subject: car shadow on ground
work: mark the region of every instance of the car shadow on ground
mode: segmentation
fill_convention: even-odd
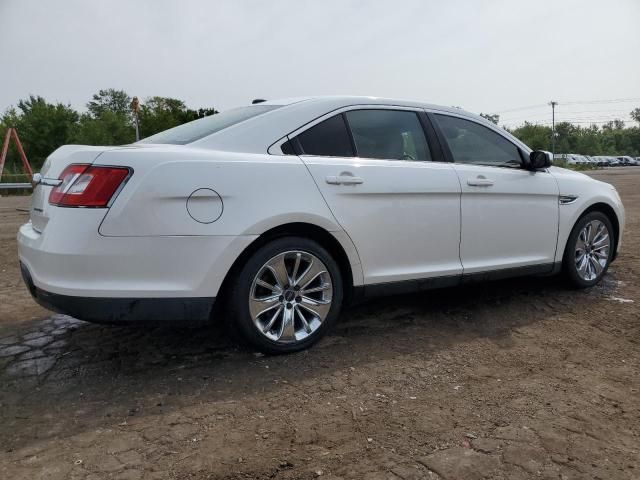
[[[90,324],[60,315],[32,323],[23,331],[0,337],[0,382],[3,410],[2,417],[24,430],[32,428],[26,411],[46,397],[48,403],[38,406],[39,415],[46,416],[68,406],[95,414],[86,416],[82,428],[92,424],[97,425],[114,417],[141,414],[144,406],[154,402],[166,410],[205,401],[224,401],[287,385],[301,384],[306,380],[370,362],[406,355],[430,356],[456,342],[482,337],[507,347],[514,331],[530,323],[541,321],[570,310],[575,302],[601,298],[616,286],[615,274],[611,274],[598,286],[585,291],[569,290],[560,278],[539,277],[514,279],[377,299],[345,310],[333,332],[309,350],[286,356],[264,356],[233,341],[220,321],[213,325],[111,326]],[[34,387],[40,393],[31,399]]]

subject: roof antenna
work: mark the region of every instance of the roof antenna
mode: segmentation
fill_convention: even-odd
[[[257,104],[262,103],[267,101],[264,99],[254,99],[253,101],[252,99],[252,104]]]

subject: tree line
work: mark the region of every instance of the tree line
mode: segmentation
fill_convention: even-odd
[[[640,156],[640,126],[634,126],[627,127],[622,120],[613,120],[600,126],[593,124],[586,126],[564,122],[558,122],[555,126],[555,153],[572,153],[586,155],[605,155],[614,156],[627,155],[635,157]],[[511,129],[503,127],[534,150],[544,150],[551,151],[553,134],[552,127],[525,121],[523,125]],[[635,108],[629,115],[640,125],[640,108]],[[499,124],[499,115],[480,115],[496,124]]]
[[[108,89],[97,92],[86,105],[86,111],[80,112],[63,103],[50,103],[40,96],[31,96],[18,102],[16,106],[8,109],[0,118],[0,134],[3,138],[7,128],[14,127],[18,132],[29,160],[35,170],[39,169],[48,155],[63,144],[114,145],[128,144],[135,141],[134,119],[131,105],[132,99],[124,90]],[[587,155],[623,155],[640,156],[640,126],[627,127],[620,119],[601,125],[581,126],[565,122],[556,123],[556,153],[577,153]],[[219,112],[211,106],[190,110],[182,100],[157,96],[152,96],[141,102],[138,113],[140,136],[142,138],[178,125]],[[522,126],[508,130],[533,149],[551,150],[552,140],[552,127],[526,122]],[[7,172],[22,171],[17,154],[13,146],[9,152],[5,168]],[[499,124],[499,115],[480,114],[495,124]],[[640,108],[636,108],[630,115],[640,125]]]
[[[132,98],[123,90],[107,89],[97,92],[86,105],[86,111],[81,113],[69,106],[61,103],[50,103],[40,96],[30,96],[19,101],[15,107],[10,107],[0,118],[0,133],[3,139],[7,128],[12,127],[16,128],[28,159],[35,170],[39,169],[47,156],[61,145],[70,144],[99,145],[123,145],[135,142],[135,131],[132,107]],[[218,113],[213,106],[190,110],[182,100],[157,96],[146,98],[141,104],[138,111],[140,139],[153,134],[202,117]],[[21,170],[19,159],[14,146],[9,152],[5,167],[8,172]]]

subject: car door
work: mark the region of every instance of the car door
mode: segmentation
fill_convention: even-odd
[[[522,168],[522,156],[524,152],[504,134],[470,119],[453,115],[437,113],[433,115],[452,157],[462,187],[460,255],[465,275],[485,271],[533,266],[539,267],[536,271],[551,270],[555,255],[558,231],[559,190],[555,179],[547,170],[531,171]]]
[[[322,119],[303,132],[291,136],[324,198],[337,220],[354,242],[362,263],[365,285],[437,277],[459,280],[462,269],[459,257],[460,215],[460,184],[451,163],[433,161],[434,154],[426,139],[423,121],[428,121],[423,112],[406,109],[376,106],[375,108],[352,108]],[[428,134],[435,138],[435,132],[431,129]],[[435,153],[442,159],[440,149]]]

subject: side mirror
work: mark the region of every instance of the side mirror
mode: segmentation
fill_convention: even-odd
[[[549,167],[552,165],[552,155],[550,152],[539,150],[535,150],[530,153],[529,158],[529,170],[536,170]]]

